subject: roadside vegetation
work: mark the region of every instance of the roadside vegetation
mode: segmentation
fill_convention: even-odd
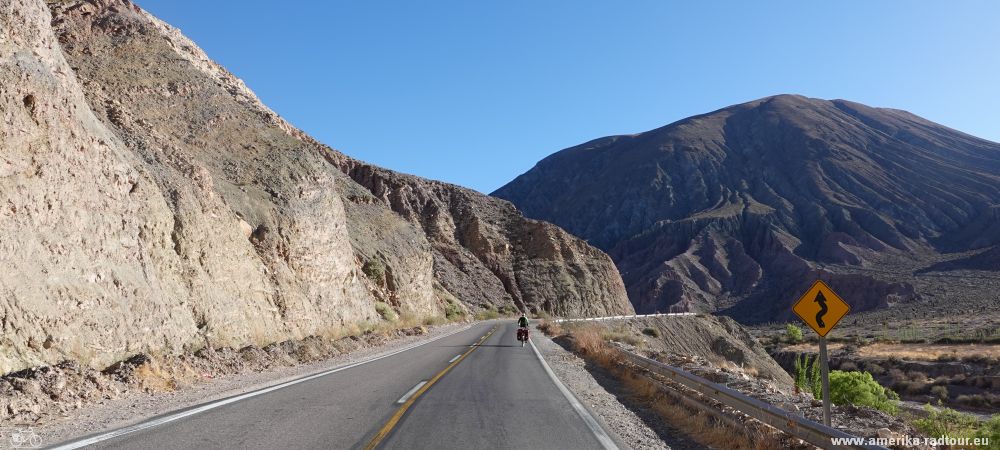
[[[865,338],[856,336],[833,339],[831,363],[834,369],[830,373],[831,403],[870,407],[902,418],[918,431],[930,437],[969,438],[990,438],[989,448],[1000,449],[1000,414],[996,414],[983,421],[979,416],[954,409],[963,407],[973,411],[997,411],[1000,407],[1000,380],[995,369],[1000,363],[1000,329],[987,327],[970,330],[936,329],[929,331],[912,325]],[[797,390],[821,398],[818,359],[814,353],[816,345],[808,339],[799,339],[799,328],[791,324],[784,324],[782,334],[772,334],[773,355],[783,352],[795,354],[791,369]],[[899,400],[901,395],[912,401],[926,402],[925,411],[907,410]],[[956,371],[954,364],[960,364],[966,369]]]
[[[379,301],[375,303],[375,310],[383,319],[391,322],[395,322],[399,317],[393,309],[387,303]]]
[[[638,346],[643,344],[643,338],[630,333],[622,327],[608,327],[592,324],[562,324],[543,319],[539,325],[541,331],[557,340],[568,340],[570,348],[573,352],[619,381],[628,395],[627,401],[637,403],[650,410],[677,429],[683,429],[686,436],[706,447],[735,450],[759,450],[777,448],[795,448],[778,433],[771,428],[758,423],[747,423],[739,427],[733,427],[730,421],[692,406],[690,402],[658,380],[634,372],[621,363],[616,350],[610,343],[615,341]],[[659,331],[654,328],[644,328],[640,333],[650,337],[659,336]]]
[[[793,343],[799,343],[803,341],[803,334],[801,328],[792,324],[786,324],[786,338],[788,342]]]
[[[520,314],[519,310],[512,304],[501,305],[498,309],[495,305],[489,304],[486,308],[475,313],[474,316],[475,320],[488,320],[497,319],[501,317],[514,317]]]
[[[500,317],[500,313],[498,311],[491,309],[486,309],[478,312],[474,315],[476,320],[489,320],[496,319]]]
[[[929,404],[926,408],[927,416],[913,420],[913,426],[923,433],[931,437],[936,437],[946,436],[950,438],[966,439],[983,438],[989,439],[989,443],[986,447],[981,446],[976,448],[1000,449],[1000,414],[995,414],[989,420],[981,421],[975,416],[953,410],[949,408],[933,408]]]
[[[829,373],[831,402],[836,405],[856,405],[869,407],[892,414],[898,414],[899,410],[898,405],[899,397],[895,392],[880,385],[869,372],[833,370]],[[798,390],[812,394],[815,399],[822,399],[822,390],[819,357],[813,358],[808,354],[801,354],[795,363],[794,383]]]

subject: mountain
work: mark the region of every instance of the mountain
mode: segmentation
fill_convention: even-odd
[[[830,101],[781,94],[722,109],[642,133],[601,138],[555,153],[492,194],[511,201],[529,217],[550,221],[608,251],[617,264],[637,311],[689,310],[724,311],[750,321],[788,318],[788,305],[817,277],[827,280],[859,310],[918,303],[924,294],[908,278],[957,252],[985,251],[987,256],[957,261],[951,269],[983,269],[1000,241],[1000,144],[973,137],[899,110],[875,108],[843,100]]]
[[[458,187],[384,170],[350,158],[310,138],[263,105],[240,80],[215,63],[180,32],[125,0],[66,1],[10,0],[0,7],[0,216],[0,255],[5,263],[0,278],[0,373],[70,359],[99,368],[141,352],[179,352],[209,345],[237,347],[339,333],[394,316],[386,310],[415,317],[442,316],[446,311],[525,310],[567,315],[624,314],[632,311],[620,276],[609,256],[553,225],[525,218],[508,202]]]

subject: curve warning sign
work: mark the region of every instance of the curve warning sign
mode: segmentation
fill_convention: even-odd
[[[793,306],[793,312],[820,336],[825,337],[850,310],[850,306],[843,300],[827,285],[823,281],[817,280],[812,286]]]

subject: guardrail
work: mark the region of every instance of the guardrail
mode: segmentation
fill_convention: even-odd
[[[585,318],[557,319],[551,321],[559,323],[570,322],[599,321],[642,318],[653,317],[676,316],[690,316],[697,315],[697,313],[686,312],[684,313],[662,313],[658,314],[636,315],[607,316],[603,317]]]
[[[628,361],[724,404],[779,430],[825,450],[850,449],[889,450],[885,447],[874,445],[833,445],[832,438],[857,439],[859,438],[837,429],[831,428],[757,399],[748,396],[725,386],[714,383],[675,367],[619,349],[620,354]]]

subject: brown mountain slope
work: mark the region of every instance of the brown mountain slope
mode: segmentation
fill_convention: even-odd
[[[0,275],[0,374],[31,365],[75,359],[99,368],[136,353],[266,343],[332,332],[353,324],[383,320],[375,305],[382,301],[398,312],[422,316],[441,315],[450,301],[467,310],[504,307],[569,314],[619,314],[631,311],[621,279],[609,257],[554,226],[523,218],[509,203],[456,187],[390,172],[354,161],[308,138],[261,104],[242,82],[217,65],[177,31],[124,0],[64,1],[14,0],[0,8],[0,144],[0,239],[6,271]]]
[[[897,110],[874,108],[842,100],[828,101],[784,95],[733,106],[636,135],[606,137],[555,153],[492,195],[510,200],[530,217],[551,221],[609,252],[617,262],[637,311],[676,309],[717,310],[735,307],[745,319],[778,319],[805,284],[820,275],[827,278],[861,310],[918,298],[912,286],[892,276],[878,277],[851,268],[866,268],[874,260],[918,261],[946,252],[983,248],[1000,243],[1000,144],[978,139]]]

